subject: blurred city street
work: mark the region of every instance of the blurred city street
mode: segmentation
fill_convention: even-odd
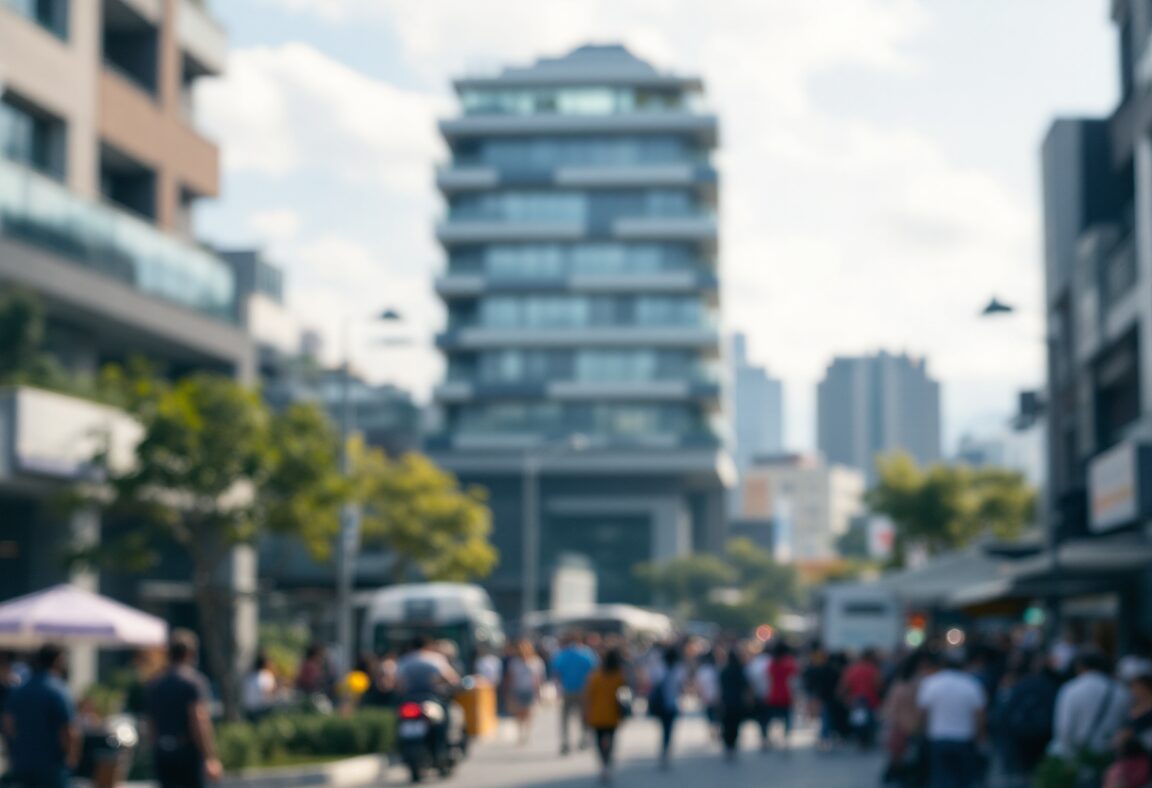
[[[855,788],[876,783],[882,766],[880,756],[845,750],[829,753],[816,752],[811,728],[795,732],[792,752],[760,753],[757,728],[749,722],[743,732],[741,758],[735,763],[724,762],[718,745],[710,741],[702,716],[685,716],[678,725],[675,741],[675,755],[670,772],[657,769],[659,726],[654,720],[640,718],[628,722],[617,735],[618,759],[614,784],[631,788],[648,788],[652,786],[720,786],[738,788],[770,784],[795,788]],[[527,747],[518,747],[510,722],[505,722],[498,736],[478,746],[449,784],[479,788],[570,788],[598,784],[598,764],[593,748],[563,757],[559,756],[557,707],[544,707],[535,719],[533,735]],[[401,769],[391,770],[389,784],[406,784],[408,775]]]

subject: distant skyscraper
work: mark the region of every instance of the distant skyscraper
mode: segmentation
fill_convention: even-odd
[[[939,383],[929,376],[926,359],[882,352],[874,356],[835,358],[818,388],[818,446],[829,463],[846,465],[863,471],[870,482],[876,479],[875,462],[878,456],[902,450],[924,465],[941,460],[941,412]]]
[[[564,553],[585,553],[597,569],[600,601],[644,601],[631,572],[636,563],[718,546],[724,530],[724,483],[731,476],[721,437],[726,424],[721,393],[716,204],[717,174],[711,163],[718,121],[699,109],[700,79],[661,72],[619,46],[585,46],[559,58],[455,82],[462,115],[440,124],[452,159],[437,177],[448,207],[438,234],[447,254],[447,271],[437,288],[448,309],[448,329],[437,341],[447,360],[447,380],[436,392],[444,430],[429,442],[433,455],[467,482],[488,488],[501,564],[487,583],[500,610],[519,613],[526,563],[538,566],[532,606],[545,603],[548,576]],[[526,479],[539,475],[539,495]],[[578,434],[582,450],[573,452],[571,438]]]
[[[783,387],[781,381],[770,377],[764,368],[751,365],[748,360],[746,337],[738,332],[732,339],[733,432],[732,439],[734,459],[740,479],[738,488],[733,491],[731,508],[735,512],[739,510],[745,476],[756,456],[777,455],[783,451]]]

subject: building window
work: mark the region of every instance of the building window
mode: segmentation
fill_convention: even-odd
[[[106,144],[102,144],[100,152],[100,182],[102,195],[112,203],[150,221],[155,221],[157,214],[156,185],[156,174],[152,169],[120,151]]]
[[[5,158],[18,162],[56,179],[63,179],[66,171],[66,127],[63,121],[25,101],[8,91],[0,100],[0,151]]]
[[[1094,372],[1095,394],[1095,419],[1097,430],[1097,451],[1105,450],[1123,439],[1125,429],[1141,416],[1140,355],[1138,335],[1135,330],[1103,353],[1095,364]]]
[[[0,0],[0,4],[35,22],[64,41],[68,39],[69,0]]]
[[[158,30],[150,21],[141,16],[122,0],[103,0],[103,28],[102,33],[103,55],[105,64],[143,90],[154,95],[157,90],[158,59],[159,45]]]

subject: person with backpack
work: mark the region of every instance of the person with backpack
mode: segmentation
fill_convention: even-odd
[[[648,700],[648,714],[660,721],[662,729],[661,747],[659,764],[662,770],[670,769],[670,756],[674,727],[679,715],[679,702],[687,677],[687,671],[683,663],[679,648],[675,645],[670,645],[664,649],[661,666],[654,671],[651,690]]]
[[[1018,680],[1008,689],[997,715],[999,728],[1005,744],[1005,770],[1018,784],[1025,784],[1043,759],[1051,738],[1058,684],[1054,675],[1048,671],[1044,659],[1037,655],[1025,656]]]
[[[1075,661],[1076,677],[1062,687],[1056,697],[1054,730],[1049,752],[1054,758],[1063,762],[1067,769],[1080,775],[1102,777],[1105,768],[1111,760],[1114,737],[1124,724],[1130,703],[1128,690],[1109,675],[1109,660],[1099,651],[1086,651],[1078,655]]]

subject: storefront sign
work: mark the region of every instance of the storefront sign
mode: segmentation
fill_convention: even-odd
[[[1134,524],[1148,515],[1152,504],[1152,492],[1149,488],[1149,473],[1152,467],[1148,460],[1149,449],[1134,443],[1124,443],[1100,455],[1091,462],[1089,473],[1090,497],[1090,526],[1094,532],[1103,532]]]

